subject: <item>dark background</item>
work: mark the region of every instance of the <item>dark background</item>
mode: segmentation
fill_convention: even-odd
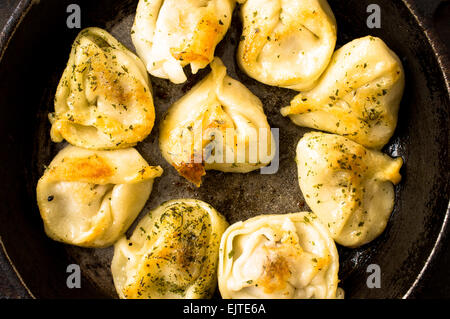
[[[450,234],[445,237],[445,242],[439,256],[440,260],[429,272],[429,274],[423,282],[420,292],[414,295],[418,298],[450,298]],[[437,1],[423,0],[416,0],[415,5],[419,12],[424,18],[424,26],[427,28],[432,28],[438,35],[440,39],[447,47],[447,58],[450,51],[450,0]],[[29,295],[20,283],[8,262],[2,248],[0,251],[0,298],[29,298]],[[16,0],[0,0],[0,30],[2,30],[10,15],[18,1]]]

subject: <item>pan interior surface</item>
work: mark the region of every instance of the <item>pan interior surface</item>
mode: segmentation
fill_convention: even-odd
[[[52,143],[49,136],[50,126],[47,115],[53,108],[53,99],[58,82],[67,61],[72,43],[80,29],[68,29],[66,8],[72,1],[60,0],[34,2],[23,17],[4,51],[0,63],[2,110],[0,129],[5,145],[0,151],[3,166],[1,170],[0,235],[9,256],[23,280],[34,296],[40,298],[117,298],[110,270],[113,248],[87,249],[57,243],[46,237],[36,203],[35,187],[45,167],[64,145]],[[448,169],[448,96],[443,77],[432,48],[417,22],[402,1],[378,0],[382,13],[382,28],[370,29],[366,26],[368,0],[337,1],[329,0],[338,24],[338,47],[356,38],[371,35],[382,38],[401,59],[406,73],[406,88],[400,108],[398,127],[390,142],[383,151],[392,156],[401,156],[405,163],[401,172],[403,180],[396,188],[396,201],[394,211],[384,233],[373,242],[357,249],[338,247],[340,259],[340,286],[345,290],[346,298],[400,298],[408,292],[427,260],[435,244],[446,216],[448,187],[446,173]],[[232,25],[215,52],[224,62],[230,76],[240,81],[261,99],[271,127],[280,129],[279,152],[279,171],[273,175],[262,175],[257,171],[247,174],[228,174],[209,170],[201,187],[197,188],[185,180],[163,159],[158,146],[158,123],[170,105],[182,96],[209,72],[207,68],[194,75],[189,74],[187,83],[175,85],[165,80],[151,77],[156,113],[156,123],[151,135],[143,142],[138,144],[137,149],[151,165],[161,165],[166,173],[155,181],[153,191],[141,215],[170,199],[183,198],[197,198],[209,203],[224,215],[230,223],[262,214],[281,214],[309,210],[298,187],[295,148],[299,139],[311,129],[297,127],[279,113],[280,108],[288,104],[297,92],[264,85],[246,76],[237,66],[235,56],[242,29],[236,8]],[[134,52],[130,37],[137,1],[102,0],[94,1],[79,1],[83,28],[93,26],[104,28]],[[66,284],[67,268],[71,263],[80,265],[82,280],[81,289],[69,289]],[[379,265],[381,270],[381,289],[367,287],[368,266],[372,264]]]

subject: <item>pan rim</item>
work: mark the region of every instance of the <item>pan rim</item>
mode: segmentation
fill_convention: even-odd
[[[3,59],[3,57],[8,45],[14,34],[16,30],[20,25],[22,21],[34,3],[38,3],[40,0],[20,0],[19,4],[15,8],[0,33],[0,63]],[[32,299],[37,299],[24,280],[12,261],[9,255],[6,247],[3,242],[2,238],[0,233],[0,245],[3,252],[9,265],[17,277],[19,282],[28,294]]]
[[[442,42],[432,30],[434,29],[426,27],[426,18],[421,15],[411,0],[402,0],[408,10],[413,17],[419,27],[426,37],[429,44],[430,45],[444,80],[447,91],[447,100],[450,101],[450,81],[448,76],[450,65],[446,51]],[[421,270],[409,289],[401,299],[407,299],[412,298],[414,293],[418,291],[433,261],[439,254],[443,247],[444,237],[450,236],[449,222],[450,210],[450,199],[449,201],[443,222],[437,238],[425,263]],[[446,195],[449,199],[449,174],[447,169],[447,174]]]
[[[437,62],[440,72],[444,80],[447,91],[447,100],[450,101],[450,82],[449,75],[450,63],[443,43],[432,30],[434,29],[426,27],[426,19],[423,15],[419,13],[412,0],[401,0],[427,40],[433,52],[434,57]],[[449,222],[450,216],[450,199],[449,201],[439,233],[421,270],[405,294],[400,298],[405,299],[412,298],[414,294],[419,290],[421,285],[433,262],[442,250],[444,241],[446,236],[450,236]],[[0,33],[0,63],[3,59],[4,54],[8,47],[9,43],[20,24],[34,4],[38,4],[41,0],[20,0],[13,11]],[[3,242],[0,233],[0,245],[6,257],[8,263],[17,277],[20,283],[32,299],[37,299],[25,282],[7,253],[7,249]],[[449,183],[447,178],[447,182],[445,186],[447,199],[449,196]]]

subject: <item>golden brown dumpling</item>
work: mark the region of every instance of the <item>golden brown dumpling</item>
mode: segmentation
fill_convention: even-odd
[[[216,288],[218,256],[220,238],[228,225],[225,219],[210,205],[199,200],[191,199],[180,199],[166,202],[152,211],[140,221],[129,240],[125,236],[116,243],[111,267],[116,289],[121,298],[134,299],[189,299],[210,298]]]
[[[336,22],[333,14],[326,0],[238,0],[242,4],[240,14],[243,24],[243,31],[237,54],[237,60],[241,69],[251,77],[265,84],[299,90],[311,89],[315,84],[329,63],[336,43]]]
[[[381,149],[390,139],[396,127],[399,104],[402,97],[404,86],[404,74],[401,62],[395,53],[391,51],[381,39],[369,36],[350,42],[335,52],[330,64],[316,86],[309,91],[301,92],[291,102],[290,106],[283,108],[281,112],[283,116],[289,116],[294,123],[298,125],[326,131],[345,136],[369,148]]]
[[[124,148],[130,147],[143,140],[152,130],[155,117],[151,87],[145,67],[141,60],[105,31],[98,28],[88,28],[81,31],[73,44],[68,63],[57,88],[55,99],[55,112],[50,114],[49,118],[52,124],[51,137],[54,142],[60,142],[65,139],[71,144],[79,147],[102,150]]]
[[[230,25],[233,9],[235,4],[235,0],[154,0],[150,1],[140,0],[137,9],[136,16],[131,35],[138,54],[145,62],[148,72],[154,76],[167,79],[174,83],[182,83],[186,81],[186,76],[182,68],[190,64],[192,73],[196,74],[199,69],[205,68],[213,59],[216,45],[222,40]]]
[[[226,172],[245,173],[261,168],[269,164],[275,155],[275,142],[260,100],[243,85],[226,74],[226,68],[217,57],[211,64],[212,72],[194,87],[183,97],[170,107],[161,124],[160,133],[160,148],[165,159],[175,167],[180,174],[198,186],[201,184],[201,179],[206,170],[218,170]]]
[[[267,215],[258,216],[242,222],[235,223],[228,228],[222,237],[220,248],[220,254],[218,276],[220,293],[224,299],[252,299],[256,298],[267,299],[331,299],[343,297],[343,291],[337,287],[338,279],[339,259],[335,244],[326,228],[319,221],[314,213],[301,212],[293,214]]]
[[[394,159],[378,151],[368,149],[344,137],[338,135],[315,132],[305,134],[297,146],[297,160],[300,187],[308,205],[330,231],[336,242],[347,247],[358,247],[371,241],[383,232],[393,209],[395,196],[393,184],[399,183],[401,179],[400,170],[403,162],[401,158]]]
[[[88,247],[104,247],[113,244],[130,226],[144,206],[151,192],[154,179],[162,175],[162,168],[150,166],[134,148],[111,151],[100,151],[88,150],[72,146],[68,146],[57,154],[39,181],[37,187],[37,201],[46,232],[49,237],[55,240],[74,245]]]

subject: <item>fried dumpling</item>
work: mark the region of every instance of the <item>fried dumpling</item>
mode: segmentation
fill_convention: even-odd
[[[175,167],[180,174],[198,186],[201,184],[201,178],[208,169],[218,170],[226,172],[245,173],[268,165],[274,156],[276,146],[260,100],[239,82],[227,76],[225,67],[219,59],[215,58],[211,64],[212,72],[194,87],[183,97],[170,107],[161,124],[160,133],[160,148],[165,159]]]
[[[138,55],[145,61],[148,72],[154,76],[167,79],[176,84],[186,82],[186,76],[182,68],[189,64],[194,75],[200,69],[205,68],[213,59],[216,45],[222,40],[230,25],[232,14],[235,4],[235,0],[154,0],[150,1],[140,0],[138,5],[134,24],[132,30],[132,39]]]
[[[240,15],[243,22],[243,32],[237,54],[237,58],[240,68],[251,77],[263,83],[270,85],[289,88],[296,90],[304,90],[312,88],[329,63],[335,47],[337,27],[333,13],[326,0],[239,0],[242,4]]]
[[[335,244],[326,228],[321,224],[313,213],[307,212],[275,215],[263,215],[233,224],[226,231],[222,237],[220,248],[218,278],[220,293],[224,299],[247,299],[251,298],[272,299],[324,299],[343,298],[343,291],[337,287],[338,279],[339,259]]]
[[[88,28],[81,31],[73,44],[68,63],[57,88],[55,99],[55,112],[50,114],[49,118],[52,124],[51,137],[54,142],[60,142],[64,139],[73,145],[85,148],[102,150],[124,148],[130,147],[143,140],[152,130],[154,123],[155,115],[151,87],[145,67],[140,59],[104,30],[97,28]]]
[[[300,188],[308,205],[330,231],[332,236],[339,244],[349,247],[358,247],[371,241],[382,233],[393,209],[395,196],[393,184],[399,183],[401,179],[400,170],[403,162],[400,157],[394,159],[376,150],[370,150],[342,136],[316,132],[304,134],[297,147],[297,160]]]
[[[199,200],[191,199],[180,199],[166,202],[152,211],[140,221],[129,240],[125,236],[116,243],[111,267],[115,286],[120,298],[131,299],[195,299],[210,298],[215,290],[217,281],[217,269],[220,240],[223,233],[228,225],[224,217],[208,204]]]
[[[88,247],[104,247],[113,244],[130,226],[144,206],[151,192],[154,178],[161,176],[163,168],[150,166],[134,148],[109,151],[100,151],[88,150],[72,146],[67,146],[57,154],[39,181],[37,187],[37,201],[46,232],[49,237],[55,240],[74,245]]]
[[[290,106],[283,108],[281,112],[283,116],[289,115],[293,122],[298,125],[326,131],[345,136],[369,148],[380,149],[389,141],[396,127],[398,111],[404,88],[404,73],[401,61],[386,45],[381,39],[369,36],[352,41],[335,52],[329,66],[319,81],[316,87],[311,90],[298,94],[291,102]]]

